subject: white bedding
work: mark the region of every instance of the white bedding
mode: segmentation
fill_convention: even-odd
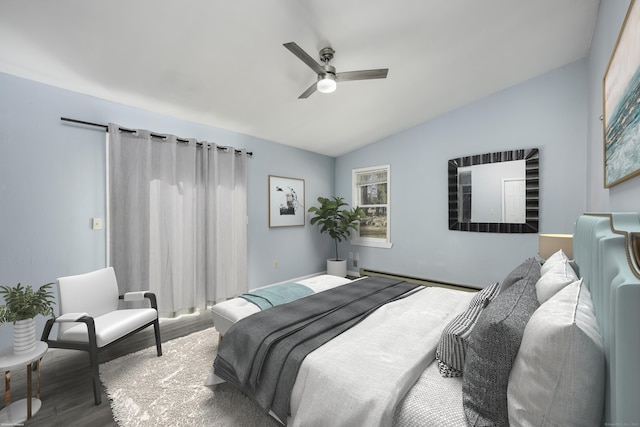
[[[461,377],[444,378],[440,373],[437,361],[434,360],[427,368],[398,405],[395,411],[393,422],[394,427],[436,426],[441,427],[458,427],[467,425],[463,407],[462,388],[463,381]]]
[[[385,305],[362,322],[308,355],[302,364],[291,397],[291,418],[288,425],[310,427],[327,425],[329,416],[331,426],[392,426],[395,407],[435,357],[435,350],[444,326],[456,315],[466,309],[474,294],[442,288],[427,288],[408,298]]]

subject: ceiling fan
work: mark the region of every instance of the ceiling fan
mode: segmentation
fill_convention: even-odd
[[[299,100],[307,98],[317,90],[323,93],[330,93],[336,90],[337,82],[347,81],[373,79],[381,79],[387,77],[388,69],[379,69],[352,71],[336,73],[335,68],[328,63],[332,60],[335,51],[330,47],[326,47],[320,50],[320,58],[325,65],[322,65],[316,61],[293,41],[282,45],[290,51],[317,73],[317,82],[313,83],[310,87],[299,96]]]

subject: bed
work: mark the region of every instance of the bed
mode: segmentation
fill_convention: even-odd
[[[560,250],[542,264],[534,257],[523,261],[498,283],[490,284],[479,292],[407,285],[403,280],[373,277],[337,286],[239,319],[227,328],[214,363],[215,374],[238,387],[283,424],[297,426],[384,425],[405,426],[428,425],[640,425],[640,372],[634,363],[640,353],[640,219],[637,213],[586,214],[577,219],[574,236],[574,260],[568,260]],[[343,309],[325,309],[331,301],[340,301],[340,307],[360,306],[357,318],[351,312],[341,315],[354,323],[346,329],[329,322],[318,329],[310,323],[278,323],[296,310],[326,320]],[[363,303],[369,298],[355,292],[369,295],[396,292],[389,299]],[[265,329],[271,321],[287,334],[274,335]],[[312,329],[310,335],[289,340],[305,329]],[[351,292],[356,303],[342,302]],[[333,338],[317,341],[319,336]],[[297,352],[307,345],[307,352]]]

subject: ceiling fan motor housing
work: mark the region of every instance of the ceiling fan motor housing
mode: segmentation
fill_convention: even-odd
[[[326,64],[333,59],[335,52],[331,47],[326,47],[320,50],[320,57],[322,61]]]

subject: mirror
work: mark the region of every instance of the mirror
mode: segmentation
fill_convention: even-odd
[[[539,221],[539,149],[534,148],[482,154],[448,160],[449,224],[449,229],[463,231],[505,233],[537,233]]]

